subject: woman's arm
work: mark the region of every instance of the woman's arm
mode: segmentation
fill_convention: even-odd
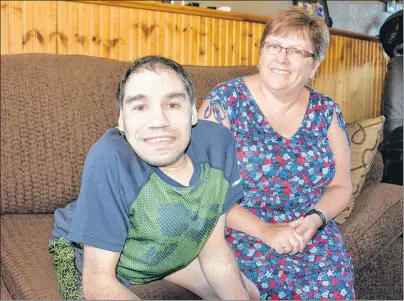
[[[325,190],[320,200],[313,208],[323,213],[323,214],[327,221],[331,220],[346,208],[350,201],[352,196],[352,189],[350,167],[350,155],[349,146],[345,132],[338,124],[337,116],[334,114],[332,121],[327,134],[331,149],[334,154],[336,171],[333,179],[329,185]],[[296,229],[298,233],[305,234],[307,242],[322,224],[321,218],[317,214],[313,214],[306,217],[305,218],[300,226]]]
[[[208,112],[208,116],[205,118],[205,113],[206,109],[210,103],[211,101],[208,99],[206,99],[201,105],[199,109],[198,110],[198,118],[200,119],[212,121],[218,123],[218,120],[214,117],[213,110],[210,112]],[[229,129],[230,129],[230,123],[228,117],[218,105],[217,108],[222,116],[223,116],[222,124]]]

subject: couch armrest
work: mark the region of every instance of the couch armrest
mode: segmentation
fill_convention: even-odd
[[[376,257],[403,232],[403,186],[382,183],[378,183],[370,186],[364,190],[356,201],[352,212],[344,224],[340,225],[340,227],[347,249],[352,252],[355,269],[360,269],[364,266],[371,260]]]

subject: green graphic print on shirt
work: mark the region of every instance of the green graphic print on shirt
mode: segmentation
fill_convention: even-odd
[[[171,273],[184,267],[197,257],[213,230],[221,214],[229,187],[229,183],[224,176],[223,171],[211,167],[207,164],[202,164],[200,178],[196,185],[188,187],[174,187],[166,183],[154,172],[141,191],[129,210],[129,217],[131,225],[117,268],[117,273],[133,284],[141,284],[160,279]]]

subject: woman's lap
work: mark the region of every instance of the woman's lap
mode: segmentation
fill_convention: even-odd
[[[298,299],[355,299],[353,284],[353,269],[350,256],[345,249],[339,231],[335,230],[336,224],[328,226],[326,231],[319,232],[308,244],[303,253],[299,253],[295,255],[280,255],[259,240],[246,234],[228,229],[226,235],[227,241],[232,248],[242,272],[258,286],[262,299],[285,299],[289,300]]]

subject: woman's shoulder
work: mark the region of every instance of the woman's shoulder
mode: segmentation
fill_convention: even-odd
[[[336,103],[335,103],[331,97],[327,95],[317,91],[316,90],[312,88],[308,88],[310,91],[310,99],[313,104],[315,109],[317,110],[326,111],[333,111],[334,108]]]
[[[235,89],[243,85],[243,82],[244,76],[243,76],[232,79],[226,82],[223,82],[216,85],[212,92],[226,91],[230,90]]]

